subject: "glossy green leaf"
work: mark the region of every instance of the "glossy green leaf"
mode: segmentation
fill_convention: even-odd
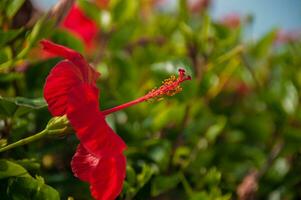
[[[259,57],[266,56],[271,50],[274,39],[275,41],[276,34],[276,30],[273,30],[265,35],[265,36],[261,38],[255,46],[253,50],[253,53],[257,56]]]
[[[25,1],[26,0],[10,0],[8,6],[7,4],[7,8],[6,13],[9,18],[12,18],[17,12],[21,7]]]
[[[84,53],[84,45],[82,41],[75,36],[70,32],[62,29],[58,29],[60,30],[56,30],[52,36],[52,41],[69,47],[82,53]]]
[[[13,29],[5,31],[4,30],[0,30],[0,39],[1,37],[0,43],[0,47],[4,46],[5,45],[13,40],[18,36],[24,31],[24,28],[19,28],[21,29]],[[11,0],[14,1],[16,0]]]
[[[151,159],[154,160],[161,170],[166,170],[169,164],[170,160],[171,150],[171,146],[169,142],[164,140],[150,146],[148,149],[148,154]]]
[[[17,178],[13,178],[9,180],[8,196],[12,199],[24,199],[41,200],[58,200],[60,199],[59,194],[56,190],[49,186],[43,183],[45,182],[40,178],[35,179],[31,177],[19,177]]]
[[[174,175],[165,176],[161,176],[155,177],[152,183],[152,192],[151,190],[152,196],[157,196],[172,189],[176,187],[180,181],[180,178],[178,174],[174,174]]]
[[[31,99],[26,98],[22,97],[17,97],[13,98],[7,97],[1,97],[0,95],[0,115],[5,116],[10,116],[10,117],[14,115],[16,116],[20,116],[32,110],[35,110],[47,107],[47,105],[44,99],[43,98]]]
[[[8,61],[9,63],[12,58],[12,52],[10,48],[8,47],[5,48],[2,48],[0,51],[0,65],[1,63],[0,67],[0,69],[2,65],[3,66],[2,64],[6,62],[7,63]]]
[[[156,172],[157,171],[155,167],[150,165],[144,164],[141,165],[142,169],[141,174],[140,172],[137,176],[137,183],[139,188],[143,187],[150,179]]]
[[[217,123],[209,127],[206,133],[205,132],[206,137],[210,142],[214,142],[225,126],[226,124],[226,118],[222,117],[219,118]]]
[[[14,162],[8,160],[2,159],[0,159],[0,179],[2,179],[12,177],[30,177],[30,176],[25,168],[24,168],[18,164],[17,164]]]

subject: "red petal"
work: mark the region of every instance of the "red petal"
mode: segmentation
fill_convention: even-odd
[[[68,61],[62,61],[56,65],[51,71],[46,81],[44,88],[44,97],[48,103],[48,107],[53,116],[60,116],[65,114],[66,112],[68,92],[72,89],[71,88],[81,83],[83,78],[78,68]]]
[[[123,183],[125,178],[126,170],[126,159],[124,155],[120,154],[113,157],[106,157],[102,158],[94,171],[93,176],[90,183],[91,184],[90,188],[92,196],[96,199],[99,200],[115,200],[120,193],[122,189]]]
[[[100,159],[96,157],[91,154],[80,144],[77,148],[76,152],[72,159],[71,164],[72,170],[75,176],[82,180],[91,183],[90,188],[92,196],[98,200],[114,200],[120,193],[122,189],[124,178],[125,180],[126,168],[126,161],[125,156],[121,154],[114,156],[107,156]]]
[[[90,154],[80,143],[77,148],[76,152],[73,157],[71,163],[71,167],[74,174],[77,177],[83,181],[90,182],[91,178],[93,175],[93,173],[97,166],[100,160],[100,159]]]
[[[82,144],[89,152],[94,154],[95,156],[100,157],[111,155],[116,155],[122,153],[126,146],[122,139],[108,126],[102,113],[98,109],[99,105],[98,100],[98,89],[91,85],[87,84],[82,84],[73,88],[69,93],[68,103],[67,116],[72,126],[76,132],[76,134]]]
[[[89,83],[94,84],[97,79],[99,75],[99,73],[94,70],[85,60],[81,54],[69,48],[51,42],[47,40],[42,40],[41,43],[43,47],[44,50],[55,55],[60,56],[67,59],[80,69],[84,81]]]

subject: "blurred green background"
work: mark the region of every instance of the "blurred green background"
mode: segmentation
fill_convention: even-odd
[[[146,102],[111,115],[106,119],[110,125],[127,143],[127,176],[120,199],[191,200],[264,199],[301,199],[301,117],[300,108],[301,70],[301,47],[300,32],[272,29],[264,34],[258,32],[258,40],[245,39],[254,21],[250,15],[234,14],[216,18],[210,13],[212,1],[202,0],[196,4],[185,0],[174,1],[174,10],[161,9],[168,4],[158,0],[125,1],[121,0],[77,0],[67,17],[72,1],[62,1],[57,7],[42,11],[37,9],[27,0],[1,0],[0,5],[0,102],[0,146],[4,146],[43,130],[51,117],[43,98],[43,86],[50,69],[60,60],[43,53],[38,43],[40,39],[46,38],[79,51],[102,74],[98,82],[101,92],[100,103],[102,111],[146,94],[149,90],[160,86],[161,81],[176,73],[179,68],[184,68],[193,80],[184,83],[182,92],[172,97],[167,97],[160,101]],[[78,142],[74,134],[61,138],[48,138],[1,153],[0,166],[0,199],[59,199],[91,199],[88,186],[74,177],[70,169],[70,162]]]

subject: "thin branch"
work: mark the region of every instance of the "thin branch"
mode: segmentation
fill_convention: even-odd
[[[48,130],[44,129],[46,130],[44,130],[38,133],[28,137],[20,140],[14,143],[8,145],[4,147],[0,148],[0,152],[3,152],[17,147],[22,146],[24,145],[40,139],[44,137],[46,134],[47,136]]]

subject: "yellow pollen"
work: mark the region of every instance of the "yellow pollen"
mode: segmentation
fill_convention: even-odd
[[[162,81],[162,85],[158,88],[155,88],[150,91],[145,97],[146,100],[152,99],[157,100],[161,100],[164,95],[168,96],[172,96],[182,91],[182,87],[179,85],[184,81],[192,79],[190,78],[192,77],[188,76],[185,75],[185,71],[180,69],[179,72],[179,76],[177,77],[173,75],[169,78]]]

